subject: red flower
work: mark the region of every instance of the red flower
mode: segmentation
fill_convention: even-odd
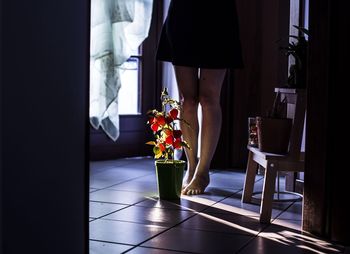
[[[170,115],[172,119],[177,119],[178,114],[178,110],[176,108],[172,108],[169,113],[169,115]]]
[[[166,120],[165,120],[164,116],[160,116],[162,115],[156,117],[156,121],[158,125],[163,126],[166,124]]]
[[[159,143],[158,146],[160,148],[161,152],[165,151],[165,146],[161,143]]]
[[[159,125],[156,123],[155,123],[151,125],[151,128],[154,132],[158,131]]]
[[[175,149],[180,149],[181,147],[181,140],[182,139],[178,138],[174,141],[173,147],[174,146]]]
[[[174,130],[173,132],[174,138],[180,138],[182,135],[182,131],[180,130]]]
[[[168,128],[164,128],[163,131],[167,137],[168,136],[173,135],[173,131],[172,130]]]
[[[155,120],[155,118],[154,117],[150,117],[148,123],[149,124],[153,124]]]
[[[169,124],[173,122],[173,118],[171,116],[167,116],[166,119],[167,124]]]
[[[172,135],[168,136],[165,140],[166,144],[172,145],[173,143],[173,139],[174,139]]]

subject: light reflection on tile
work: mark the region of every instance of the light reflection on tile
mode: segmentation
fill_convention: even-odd
[[[122,244],[129,244],[136,245],[165,230],[167,228],[154,225],[147,225],[127,222],[107,220],[100,219],[90,222],[90,239],[110,242]]]
[[[134,246],[118,244],[110,243],[95,241],[90,241],[89,244],[89,254],[104,254],[121,253],[126,251],[127,250],[132,248]]]
[[[292,230],[288,230],[282,227],[274,226],[274,230],[270,231],[263,232],[248,245],[241,253],[247,254],[254,253],[260,253],[264,254],[277,253],[290,254],[297,253],[328,253],[340,253],[345,249],[341,246],[337,246],[316,238],[304,235]]]
[[[114,204],[97,202],[90,202],[89,207],[89,217],[93,218],[97,218],[116,211],[121,209],[127,207],[127,205]]]
[[[185,251],[197,253],[234,253],[238,250],[244,245],[248,243],[252,238],[251,236],[236,234],[228,234],[195,230],[191,230],[177,227],[169,230],[148,241],[141,245],[151,247],[162,248],[180,251]]]
[[[134,249],[131,249],[133,250],[126,252],[129,254],[179,254],[179,252],[178,251],[174,251],[163,249],[150,248],[142,247],[138,247]]]
[[[256,235],[266,226],[262,224],[255,218],[244,216],[238,215],[233,213],[229,214],[211,213],[203,212],[192,217],[186,221],[179,225],[179,227],[190,229],[210,231],[223,233],[240,234],[251,235],[252,236]]]
[[[101,190],[91,193],[90,194],[90,201],[95,201],[108,202],[122,204],[127,204],[129,205],[134,204],[141,201],[145,199],[144,195],[141,193],[130,192],[113,190],[103,189],[105,190]]]
[[[124,221],[133,222],[150,225],[155,225],[166,226],[170,227],[194,215],[194,213],[189,211],[170,209],[155,208],[151,208],[139,206],[132,206],[125,209],[115,212],[103,218],[106,219],[117,220]]]

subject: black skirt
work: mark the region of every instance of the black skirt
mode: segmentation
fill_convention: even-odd
[[[169,8],[167,17],[162,29],[161,36],[158,45],[156,56],[157,60],[171,62],[175,65],[215,69],[218,68],[239,68],[243,67],[241,47],[239,37],[238,19],[234,0],[198,1],[200,0],[172,0]]]

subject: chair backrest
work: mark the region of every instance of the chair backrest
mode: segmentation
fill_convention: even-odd
[[[280,100],[287,103],[287,108],[286,117],[294,120],[293,122],[290,139],[288,157],[291,159],[300,160],[301,156],[301,148],[303,135],[305,115],[306,103],[306,89],[284,88],[275,88],[275,92],[280,94]]]

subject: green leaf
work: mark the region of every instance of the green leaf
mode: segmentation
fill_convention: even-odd
[[[147,112],[147,116],[148,115],[156,116],[159,112],[155,109],[151,109],[153,110],[148,110]]]
[[[295,35],[289,35],[289,37],[297,39],[299,39],[299,37]]]
[[[161,96],[168,96],[168,89],[165,87],[161,93]]]
[[[309,30],[303,27],[298,26],[294,25],[292,26],[294,27],[305,34],[309,36]]]
[[[155,159],[158,159],[162,157],[162,153],[161,152],[155,155]]]
[[[161,153],[161,151],[159,147],[155,146],[153,149],[154,154],[157,155],[160,153]]]

